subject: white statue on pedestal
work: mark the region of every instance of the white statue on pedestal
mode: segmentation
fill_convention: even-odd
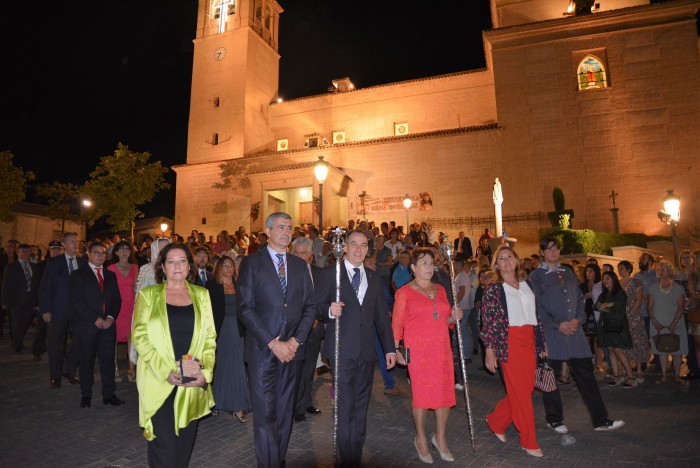
[[[493,200],[495,207],[496,236],[496,237],[500,238],[502,235],[502,217],[501,206],[503,202],[503,197],[501,184],[497,176],[494,182],[493,189]]]

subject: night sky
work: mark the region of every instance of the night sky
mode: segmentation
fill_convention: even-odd
[[[120,141],[135,151],[148,151],[167,166],[185,163],[193,46],[198,0],[119,0],[88,2],[39,2],[3,1],[0,6],[0,47],[2,87],[0,102],[0,150],[12,151],[15,164],[36,173],[38,183],[55,180],[82,184],[104,155],[111,155]],[[325,93],[332,79],[349,76],[358,88],[379,84],[484,67],[484,58],[481,31],[490,27],[489,0],[433,0],[429,2],[364,0],[350,2],[339,0],[278,0],[285,10],[280,19],[280,95],[286,99]],[[174,174],[167,176],[173,188],[158,195],[152,204],[144,209],[148,216],[174,216]]]

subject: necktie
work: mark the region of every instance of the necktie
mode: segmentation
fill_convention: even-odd
[[[278,260],[277,264],[278,268],[278,273],[283,293],[286,297],[287,288],[287,284],[285,267],[284,258],[284,254],[275,254]]]
[[[354,272],[354,274],[352,278],[352,285],[355,292],[356,296],[359,295],[359,292],[361,280],[361,276],[360,269],[358,268],[353,268]]]
[[[104,291],[104,281],[103,277],[101,273],[101,268],[97,267],[96,270],[98,281],[100,285],[101,290]]]
[[[203,269],[200,273],[200,277],[202,282],[202,285],[205,286],[207,282],[206,275],[206,273]]]
[[[69,273],[71,273],[75,270],[74,265],[74,257],[68,257],[69,263],[68,261]]]
[[[29,262],[23,262],[24,266],[24,270],[25,278],[27,286],[27,292],[29,292],[31,288],[31,281],[32,275],[31,270],[29,264]]]

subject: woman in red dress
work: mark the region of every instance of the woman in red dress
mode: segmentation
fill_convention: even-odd
[[[436,431],[431,440],[443,460],[448,461],[454,460],[448,448],[445,435],[450,408],[456,404],[453,362],[449,331],[462,316],[462,312],[460,308],[451,309],[444,288],[431,281],[434,271],[434,255],[429,249],[415,249],[411,257],[411,268],[415,279],[401,288],[396,292],[392,326],[396,345],[403,339],[405,347],[410,349],[410,358],[408,364],[411,380],[413,417],[416,428],[416,437],[414,443],[420,460],[425,463],[433,463],[425,431],[425,423],[428,409],[434,409],[436,417]],[[397,358],[399,363],[405,364],[404,358],[399,351]]]
[[[119,343],[127,343],[127,356],[131,347],[131,331],[132,319],[135,302],[135,285],[138,274],[138,266],[135,262],[131,244],[125,241],[121,241],[114,245],[113,250],[112,259],[114,263],[110,264],[107,268],[116,274],[120,293],[122,300],[120,312],[116,321],[117,343],[116,345],[118,350]],[[135,382],[135,375],[134,364],[128,359],[129,366],[128,375],[129,382]],[[122,381],[115,361],[117,381]],[[115,351],[115,360],[118,355]]]

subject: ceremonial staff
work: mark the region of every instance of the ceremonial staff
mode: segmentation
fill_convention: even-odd
[[[473,426],[471,406],[468,387],[468,379],[464,355],[463,338],[461,328],[461,318],[456,321],[456,328],[458,340],[461,369],[463,380],[464,394],[466,405],[471,442],[472,450],[475,451],[474,427]],[[455,285],[454,256],[453,248],[446,234],[443,241],[445,252],[448,260],[450,273],[451,286],[454,306],[458,305],[457,297],[457,293]]]
[[[338,455],[337,446],[338,416],[339,380],[339,350],[340,328],[340,317],[336,317],[334,330],[335,336],[334,358],[333,379],[333,388],[334,392],[333,405],[333,458],[336,462]],[[333,236],[333,254],[336,260],[336,295],[335,302],[340,302],[340,298],[341,260],[343,256],[345,244],[343,237],[346,231],[337,226],[332,232]]]

